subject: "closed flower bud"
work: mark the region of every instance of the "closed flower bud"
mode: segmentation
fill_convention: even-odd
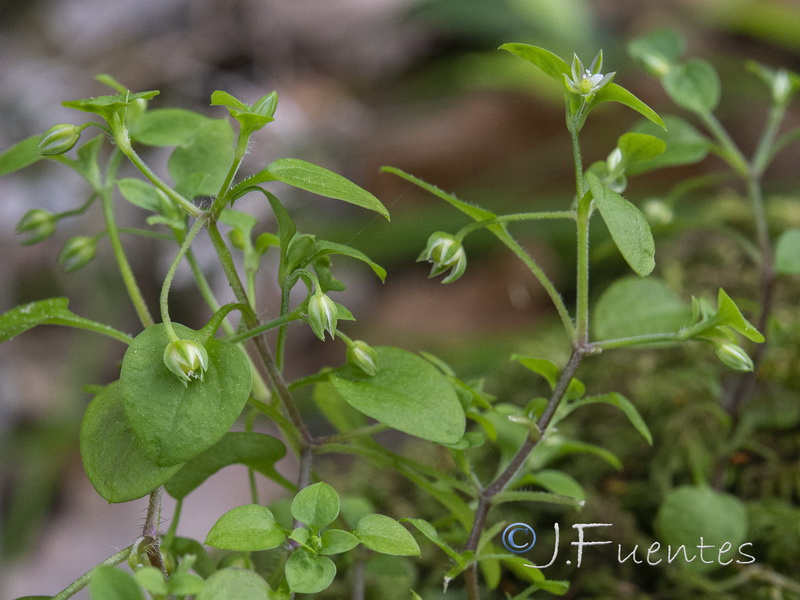
[[[324,335],[325,331],[329,332],[332,338],[335,338],[336,329],[338,318],[338,310],[334,301],[327,295],[317,290],[311,296],[308,301],[308,321],[313,331],[320,339],[324,341]]]
[[[193,379],[203,380],[204,374],[208,366],[208,355],[206,350],[201,344],[187,340],[176,340],[168,344],[165,350],[163,358],[165,366],[186,386]]]
[[[94,258],[96,251],[96,238],[85,236],[77,236],[68,240],[59,256],[58,260],[63,264],[64,268],[67,272],[72,272],[82,267]]]
[[[370,376],[376,375],[378,370],[377,365],[377,354],[375,350],[364,341],[357,340],[348,348],[347,355],[348,362]]]
[[[68,124],[57,124],[46,131],[42,136],[38,144],[39,153],[45,156],[50,156],[62,154],[73,148],[80,138],[80,129],[74,125]]]
[[[47,211],[40,209],[32,209],[24,215],[17,225],[16,229],[17,233],[24,233],[30,236],[22,243],[29,245],[37,243],[49,237],[55,232],[57,220],[53,214]]]
[[[463,274],[466,268],[466,254],[460,241],[452,235],[442,232],[436,232],[430,236],[426,248],[416,260],[432,262],[430,277],[435,277],[450,269],[448,276],[443,279],[443,283],[453,282]]]
[[[715,344],[715,352],[717,356],[725,365],[734,370],[742,372],[748,372],[754,370],[754,365],[751,359],[744,349],[734,343],[724,342]]]

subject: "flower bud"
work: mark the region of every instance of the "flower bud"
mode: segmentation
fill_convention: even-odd
[[[77,270],[85,265],[94,258],[96,251],[96,238],[85,236],[76,236],[67,241],[60,254],[58,260],[63,264],[65,271],[70,272]]]
[[[730,368],[737,371],[744,372],[753,371],[754,365],[751,359],[744,349],[734,343],[724,342],[715,344],[715,352],[720,361]]]
[[[52,156],[62,154],[73,148],[80,138],[80,129],[74,125],[68,124],[57,124],[46,131],[42,136],[38,144],[38,149],[41,155],[48,156]]]
[[[175,340],[167,345],[163,358],[165,366],[187,387],[192,378],[202,380],[208,365],[208,355],[206,350],[201,344],[187,340]]]
[[[773,102],[779,106],[786,106],[791,96],[792,90],[792,83],[788,71],[784,68],[776,70],[772,83],[772,94]]]
[[[338,318],[338,309],[335,303],[330,297],[318,290],[316,290],[311,296],[308,301],[308,321],[313,331],[320,339],[324,341],[324,335],[325,331],[329,332],[332,338],[335,338],[336,329]]]
[[[376,375],[378,370],[377,365],[377,352],[365,342],[357,339],[348,349],[347,354],[347,359],[350,364],[358,368],[365,373],[370,376]]]
[[[39,242],[49,237],[55,232],[57,220],[54,214],[41,209],[32,209],[23,216],[17,225],[16,229],[17,233],[25,233],[30,235],[23,243],[27,245],[31,245]]]
[[[651,225],[668,225],[674,220],[674,214],[672,208],[665,202],[657,198],[651,198],[644,203],[643,208],[643,212]]]
[[[435,277],[450,269],[450,274],[441,282],[446,283],[453,282],[463,274],[466,268],[466,256],[462,244],[455,236],[442,232],[436,232],[430,236],[426,248],[416,260],[432,262],[433,266],[429,277]]]

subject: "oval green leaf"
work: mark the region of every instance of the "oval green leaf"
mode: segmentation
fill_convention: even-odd
[[[278,547],[285,541],[287,535],[277,523],[271,511],[266,507],[258,505],[246,505],[234,508],[223,515],[214,525],[205,540],[205,544],[221,549],[244,552],[266,550]]]
[[[669,96],[678,106],[694,112],[702,114],[709,113],[715,109],[719,101],[720,95],[720,81],[717,72],[710,63],[702,59],[693,59],[682,65],[672,68],[664,76],[662,80],[665,89]]]
[[[322,481],[302,489],[294,498],[291,505],[291,513],[294,518],[307,525],[319,528],[326,526],[335,520],[339,513],[340,507],[339,497],[334,488]]]
[[[800,274],[800,229],[789,229],[780,236],[776,244],[775,253],[775,270],[777,274],[786,275],[791,275]]]
[[[363,413],[393,428],[430,441],[446,444],[454,444],[463,437],[466,424],[465,414],[454,389],[447,378],[429,362],[414,354],[398,348],[388,347],[376,347],[378,370],[377,374],[370,377],[347,365],[332,373],[331,382],[338,393],[352,406]]]
[[[121,570],[110,566],[97,566],[91,573],[89,584],[90,597],[94,600],[144,600],[144,595],[132,575]]]
[[[664,282],[656,278],[641,279],[632,277],[625,277],[612,284],[600,297],[596,304],[591,321],[595,339],[606,340],[650,334],[677,332],[691,323],[692,314],[691,307],[677,296]]]
[[[181,468],[180,464],[161,468],[152,461],[132,431],[125,417],[118,382],[113,382],[96,395],[85,412],[80,430],[80,451],[84,468],[91,483],[100,496],[112,503],[127,502],[144,496],[164,483]]]
[[[187,197],[210,196],[217,194],[233,159],[233,131],[227,119],[208,119],[205,124],[196,129],[191,143],[175,148],[168,161],[168,171],[175,181],[176,190]]]
[[[333,580],[336,574],[335,564],[325,556],[315,556],[303,548],[298,548],[288,559],[285,566],[285,573],[287,582],[292,592],[297,593],[311,594],[319,592],[327,588]]]
[[[321,537],[321,547],[320,554],[325,555],[333,555],[349,551],[359,544],[359,539],[352,534],[346,531],[337,529],[331,529],[324,532]]]
[[[123,358],[120,380],[120,387],[126,416],[134,433],[155,463],[164,466],[185,462],[197,456],[221,440],[244,408],[251,389],[251,370],[247,358],[238,346],[210,338],[205,344],[209,360],[203,381],[193,380],[186,386],[164,366],[163,352],[170,340],[162,323],[148,328],[136,337]],[[200,333],[178,324],[172,325],[179,338],[202,342]]]
[[[631,268],[640,276],[645,276],[652,272],[655,265],[655,246],[649,224],[641,211],[623,197],[608,187],[594,173],[587,173],[586,178],[597,206],[617,247]]]
[[[180,499],[185,497],[220,469],[233,464],[242,464],[253,470],[258,472],[286,487],[289,483],[274,469],[274,464],[285,455],[286,449],[281,441],[269,435],[253,432],[229,432],[216,444],[206,451],[186,463],[165,485],[165,489],[173,498]]]
[[[374,551],[386,554],[408,556],[420,556],[420,550],[416,541],[409,531],[398,522],[390,517],[379,514],[370,514],[361,518],[354,533],[364,546]]]
[[[196,600],[229,600],[233,599],[262,600],[270,600],[270,588],[263,578],[252,571],[248,570],[232,568],[225,568],[213,574],[207,579],[201,592],[196,596]]]
[[[745,541],[748,525],[747,512],[743,502],[734,496],[702,486],[682,486],[672,490],[665,498],[658,511],[655,521],[655,525],[663,543],[675,549],[682,545],[686,546],[687,556],[680,554],[675,562],[690,570],[700,572],[712,570],[719,567],[721,562],[736,558],[739,545]],[[706,555],[704,563],[697,549],[701,535],[703,544],[715,547]],[[731,552],[717,556],[721,546],[727,542]]]

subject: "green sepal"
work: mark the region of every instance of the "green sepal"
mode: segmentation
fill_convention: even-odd
[[[129,92],[113,95],[106,95],[90,98],[63,102],[62,106],[100,115],[107,121],[111,121],[114,115],[140,99],[147,100],[151,99],[160,93],[157,89],[149,91],[134,93]]]

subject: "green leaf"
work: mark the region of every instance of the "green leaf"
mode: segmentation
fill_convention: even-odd
[[[152,594],[161,594],[166,595],[168,591],[168,586],[163,574],[158,568],[150,566],[145,566],[137,570],[134,574],[134,578],[138,584]]]
[[[363,413],[393,428],[424,439],[445,444],[457,443],[463,436],[466,424],[465,414],[453,387],[445,376],[426,360],[412,353],[394,347],[375,347],[378,357],[378,374],[367,377],[364,372],[347,365],[331,373],[331,381],[334,387],[349,404]]]
[[[304,524],[318,528],[325,527],[335,520],[339,513],[340,505],[339,497],[334,488],[322,481],[305,488],[297,493],[291,504],[291,512],[293,517]]]
[[[78,316],[68,310],[68,298],[50,298],[21,305],[7,312],[0,316],[0,343],[13,339],[17,335],[38,325],[60,325],[89,330],[106,335],[130,344],[132,340],[128,335],[108,326]]]
[[[168,169],[175,182],[176,190],[187,197],[204,196],[213,196],[219,191],[233,159],[233,131],[227,119],[209,119],[205,124],[196,129],[194,139],[187,145],[177,147],[172,153],[168,161]]]
[[[625,105],[639,113],[646,118],[663,129],[667,129],[663,121],[656,112],[626,89],[612,82],[603,87],[595,96],[590,103],[590,109],[600,104],[607,102],[616,102]]]
[[[89,583],[89,589],[91,600],[144,600],[144,596],[132,575],[121,570],[110,566],[99,566],[92,570]]]
[[[632,174],[640,173],[666,167],[693,164],[703,160],[708,154],[712,145],[711,141],[703,135],[692,125],[679,117],[672,115],[664,115],[664,122],[667,129],[665,131],[648,122],[644,121],[632,129],[636,132],[649,134],[664,140],[666,147],[664,152],[648,161],[635,165],[628,171]]]
[[[278,547],[285,541],[287,534],[277,523],[271,511],[267,507],[253,504],[236,507],[225,514],[213,525],[204,543],[220,549],[244,552],[266,550]]]
[[[800,229],[790,229],[783,232],[776,243],[775,252],[775,270],[777,274],[784,275],[791,275],[800,274]]]
[[[240,111],[248,111],[250,107],[229,93],[221,90],[215,90],[211,96],[211,106],[225,106]]]
[[[152,185],[140,179],[131,178],[120,179],[116,182],[122,196],[132,204],[140,208],[154,212],[161,213],[167,200],[163,193]]]
[[[264,579],[252,571],[243,569],[231,568],[225,568],[214,573],[207,579],[203,588],[196,596],[196,600],[230,600],[234,599],[261,600],[271,600],[270,589]]]
[[[349,246],[323,240],[316,242],[315,252],[314,256],[316,257],[334,254],[347,256],[361,261],[367,264],[381,280],[381,282],[385,282],[386,270],[370,259],[364,254],[358,250]]]
[[[382,203],[370,193],[344,177],[317,165],[298,159],[291,159],[287,158],[275,160],[265,170],[273,179],[318,195],[347,202],[377,212],[389,220],[389,213]]]
[[[87,407],[80,429],[80,453],[87,476],[99,495],[111,503],[125,502],[145,496],[168,480],[181,468],[181,464],[165,467],[157,466],[150,458],[141,443],[133,433],[125,417],[118,382],[113,382],[102,390]]]
[[[545,49],[527,44],[517,43],[507,43],[500,46],[500,50],[505,50],[536,66],[549,76],[561,84],[562,82],[562,74],[570,75],[571,71],[570,66],[562,59],[553,53]]]
[[[189,110],[174,108],[148,110],[130,124],[129,133],[134,140],[150,146],[189,146],[194,140],[198,131],[213,120],[203,115]]]
[[[186,386],[164,365],[163,352],[170,341],[163,323],[147,328],[134,339],[123,359],[120,377],[120,387],[126,416],[135,434],[153,461],[162,466],[183,463],[197,456],[221,440],[238,417],[245,405],[251,389],[251,370],[247,358],[238,346],[211,338],[204,342],[200,333],[178,324],[172,325],[179,338],[204,343],[208,356],[208,367],[202,380],[193,380]]]
[[[546,379],[551,389],[554,390],[559,374],[559,368],[553,363],[546,359],[535,358],[521,355],[516,353],[511,355],[511,360],[515,360],[528,369],[540,375]]]
[[[651,446],[653,442],[652,436],[647,425],[642,418],[637,409],[625,396],[616,392],[610,393],[588,397],[562,404],[553,420],[553,424],[559,422],[575,410],[585,405],[602,403],[616,407],[622,411],[634,427]]]
[[[293,593],[313,594],[326,589],[332,582],[336,574],[336,568],[333,562],[325,556],[315,556],[302,547],[293,552],[287,561],[284,569],[288,585]]]
[[[61,102],[63,106],[86,112],[98,114],[108,121],[110,120],[113,114],[124,109],[131,104],[140,99],[149,100],[160,93],[156,90],[136,93],[127,92],[122,94],[97,96],[92,98]]]
[[[406,528],[390,517],[378,514],[370,514],[361,518],[354,532],[363,545],[374,551],[386,554],[406,556],[420,556],[420,550],[416,541]]]
[[[600,297],[596,303],[591,321],[595,339],[606,340],[650,334],[678,332],[682,328],[690,324],[692,316],[691,307],[683,301],[661,280],[653,277],[643,279],[631,277],[625,277],[614,282]]]
[[[667,29],[659,29],[632,41],[628,46],[628,52],[634,58],[642,62],[650,73],[660,77],[675,65],[683,53],[685,44],[683,39],[677,32]]]
[[[402,520],[408,522],[415,527],[427,538],[435,544],[447,554],[452,559],[457,562],[461,561],[462,557],[461,554],[454,549],[445,541],[440,536],[433,525],[423,519],[413,518],[407,518]]]
[[[721,321],[716,324],[730,327],[738,332],[750,340],[757,343],[761,343],[765,341],[764,336],[744,317],[736,304],[721,287],[718,292],[717,318]]]
[[[191,568],[202,577],[208,577],[216,571],[216,565],[209,555],[204,546],[194,539],[181,537],[174,537],[168,549],[175,557],[186,557],[190,556],[195,560]]]
[[[638,275],[645,276],[652,272],[655,265],[655,245],[649,225],[644,215],[632,204],[620,195],[608,187],[593,173],[587,173],[586,177],[593,195],[594,201],[600,212],[608,228],[615,243],[628,264]]]
[[[358,538],[349,532],[337,529],[329,529],[322,534],[321,539],[321,547],[320,554],[325,555],[333,555],[349,551],[360,543]]]
[[[496,219],[497,215],[489,211],[475,205],[465,202],[433,185],[426,182],[412,175],[394,167],[382,166],[380,172],[391,173],[418,186],[432,194],[447,202],[452,206],[477,221],[490,220]],[[502,225],[491,225],[487,227],[490,231],[494,231],[498,228],[502,230]]]
[[[675,562],[689,570],[697,572],[709,571],[720,567],[720,562],[737,557],[737,549],[746,539],[748,528],[747,511],[742,501],[736,497],[704,486],[682,486],[671,490],[662,503],[655,518],[655,526],[663,543],[673,548],[686,545],[688,562],[681,553]],[[694,550],[700,541],[701,535],[705,545],[715,546],[712,557],[716,560],[702,559]],[[731,552],[717,556],[720,547],[726,543],[730,544]]]
[[[585,500],[585,493],[580,483],[574,478],[565,472],[554,469],[546,469],[533,473],[529,476],[531,481],[553,493],[578,499],[582,501]]]
[[[234,464],[242,464],[253,470],[258,472],[286,487],[288,483],[274,468],[275,463],[285,456],[286,450],[281,441],[269,435],[255,432],[229,432],[216,444],[198,456],[187,462],[165,485],[166,491],[175,499],[182,499],[198,487],[212,475],[224,467]]]
[[[0,177],[24,168],[34,163],[43,158],[38,149],[38,144],[42,135],[36,135],[25,139],[12,146],[0,154]]]
[[[666,144],[663,140],[656,136],[640,133],[630,132],[622,135],[619,139],[617,146],[620,150],[623,157],[622,161],[625,166],[626,171],[638,164],[650,161],[664,152],[666,148]]]
[[[510,502],[531,502],[569,506],[579,508],[583,506],[583,501],[573,497],[550,492],[523,490],[504,490],[496,495],[491,502],[498,504]]]
[[[712,112],[718,104],[720,96],[720,83],[718,74],[710,63],[702,59],[693,59],[684,64],[673,68],[664,75],[662,82],[667,93],[678,106],[697,113],[704,114]]]

